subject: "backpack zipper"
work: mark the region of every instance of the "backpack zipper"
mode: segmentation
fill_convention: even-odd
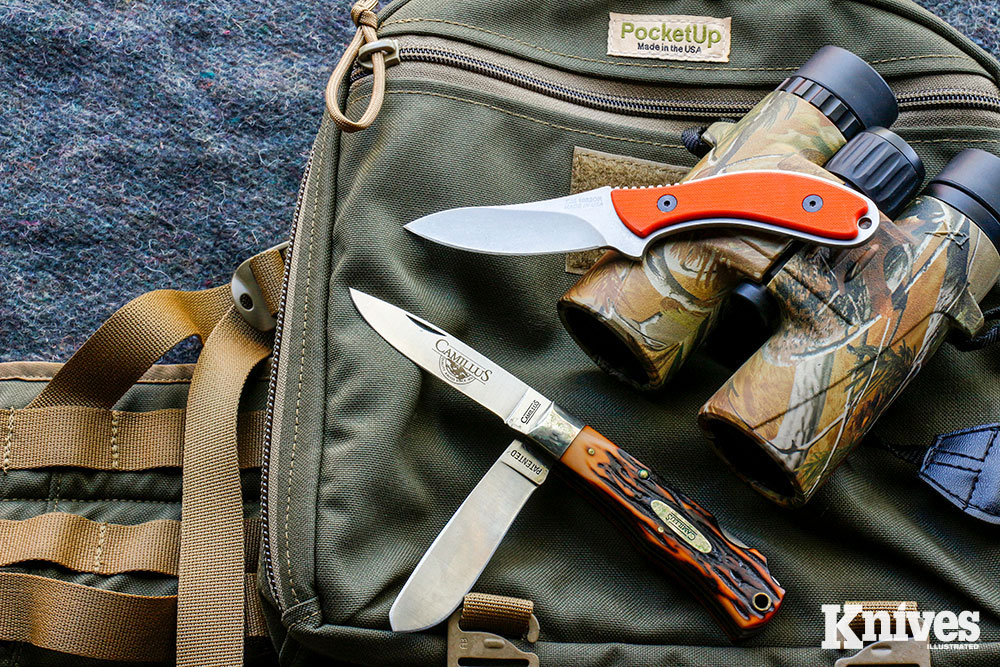
[[[310,150],[298,190],[283,274],[282,285],[276,324],[266,402],[264,439],[262,451],[260,493],[261,523],[261,539],[265,572],[271,594],[280,609],[281,605],[272,559],[269,531],[268,498],[268,488],[270,453],[276,397],[278,362],[289,283],[296,230],[315,153],[315,144]]]
[[[674,115],[719,117],[734,114],[742,115],[751,109],[754,104],[739,102],[697,102],[618,96],[577,89],[559,84],[464,54],[441,49],[421,47],[403,47],[398,50],[399,61],[428,63],[450,66],[496,79],[519,87],[582,106],[625,115],[646,116],[665,116]],[[351,78],[351,84],[371,74],[358,66]]]
[[[740,102],[696,102],[619,96],[572,88],[457,52],[434,48],[416,47],[403,47],[398,50],[399,61],[429,63],[450,66],[496,79],[519,87],[583,106],[626,115],[649,116],[700,116],[717,118],[744,115],[753,108],[754,103]],[[1000,97],[979,91],[956,89],[930,89],[897,94],[900,110],[911,110],[942,105],[986,110],[1000,113]],[[351,84],[371,74],[359,66],[352,75]]]
[[[901,110],[910,110],[920,108],[933,107],[945,104],[958,107],[980,109],[1000,113],[1000,97],[977,91],[969,90],[935,90],[934,89],[896,95]]]

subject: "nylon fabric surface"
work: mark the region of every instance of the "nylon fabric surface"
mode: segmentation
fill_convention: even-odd
[[[799,510],[781,510],[735,479],[705,445],[695,420],[698,408],[732,372],[700,355],[661,393],[638,394],[596,369],[558,324],[553,305],[576,278],[565,273],[562,256],[519,258],[465,253],[414,239],[400,224],[444,207],[529,201],[567,194],[575,148],[689,167],[695,160],[681,147],[680,134],[692,121],[668,118],[655,127],[599,115],[491,80],[478,86],[475,76],[402,63],[391,70],[384,109],[370,130],[337,137],[326,122],[319,133],[296,228],[277,376],[277,410],[268,485],[270,554],[275,575],[265,588],[268,605],[285,665],[304,664],[330,656],[357,664],[426,665],[442,660],[444,639],[439,629],[417,636],[390,634],[387,619],[392,600],[430,542],[511,437],[501,420],[406,360],[367,326],[351,305],[346,288],[354,287],[409,310],[467,342],[653,467],[665,480],[704,504],[732,533],[768,556],[773,574],[790,590],[783,608],[769,627],[740,648],[731,647],[703,609],[629,547],[596,509],[554,476],[530,498],[474,590],[532,599],[543,633],[535,649],[544,664],[794,665],[831,663],[838,654],[818,648],[824,631],[820,604],[856,599],[919,600],[922,609],[981,609],[981,650],[936,653],[935,665],[986,664],[1000,653],[1000,600],[993,582],[1000,574],[996,537],[955,512],[917,479],[915,471],[876,448],[858,450],[810,504]],[[996,409],[998,395],[993,376],[947,348],[886,418],[884,437],[902,422],[904,438],[928,438],[945,423]],[[970,111],[943,108],[933,113],[904,112],[900,124],[930,165],[944,164],[963,136],[1000,142],[1000,123],[967,134]],[[965,393],[933,405],[942,383],[957,372],[981,392],[965,412],[947,414]],[[358,113],[366,103],[371,77],[358,81],[346,98],[347,108]],[[447,9],[413,0],[389,15],[388,20]],[[514,30],[483,18],[499,9],[479,3],[464,18]],[[997,86],[971,59],[963,65],[985,89]],[[411,24],[396,24],[401,39],[417,45]],[[567,37],[552,33],[548,47],[575,48]],[[878,19],[877,26],[901,31],[899,17]],[[478,43],[501,44],[499,37],[476,37]],[[911,45],[921,31],[906,23]],[[400,175],[419,175],[419,189]],[[460,28],[447,27],[434,34],[456,35]],[[897,68],[896,86],[910,85]]]

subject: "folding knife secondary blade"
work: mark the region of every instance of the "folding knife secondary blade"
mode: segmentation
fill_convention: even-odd
[[[635,188],[604,187],[564,197],[523,204],[456,208],[435,213],[410,222],[404,227],[417,235],[443,245],[481,253],[523,255],[561,253],[608,247],[633,258],[640,258],[650,244],[668,234],[696,228],[723,227],[748,228],[830,246],[855,246],[866,242],[877,230],[880,215],[876,206],[868,197],[832,180],[796,172],[761,170],[726,173],[670,185]]]
[[[389,615],[391,628],[399,632],[414,632],[432,627],[446,620],[474,585],[528,498],[546,479],[549,467],[520,440],[514,440],[466,498],[421,558],[391,607]]]

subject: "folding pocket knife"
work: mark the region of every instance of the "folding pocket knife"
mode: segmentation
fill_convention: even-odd
[[[507,425],[535,445],[531,450],[516,440],[472,492],[422,558],[390,609],[390,625],[399,632],[424,630],[448,618],[474,584],[531,492],[546,479],[550,458],[558,461],[567,481],[603,511],[654,563],[679,580],[711,613],[733,640],[757,633],[779,608],[785,591],[771,574],[765,556],[730,535],[707,510],[681,493],[668,487],[649,467],[466,344],[415,315],[353,288],[350,294],[360,314],[379,335],[411,361],[503,418]]]

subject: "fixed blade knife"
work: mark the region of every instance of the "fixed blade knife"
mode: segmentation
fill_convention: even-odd
[[[490,360],[436,326],[400,308],[353,288],[349,293],[360,314],[379,335],[411,361],[503,418],[507,426],[523,435],[560,464],[567,480],[592,501],[661,568],[675,576],[713,615],[731,639],[739,639],[755,633],[774,615],[784,597],[784,590],[770,572],[765,556],[728,535],[709,512],[683,494],[668,487],[650,468]],[[450,588],[448,601],[431,608],[426,599],[397,600],[393,605],[419,610],[397,629],[421,630],[443,620],[460,602],[467,589]],[[452,572],[440,566],[423,569],[423,576],[433,577],[429,585],[446,586]],[[475,570],[470,587],[486,561],[465,566]],[[493,550],[479,550],[487,561]],[[411,587],[413,591],[426,590],[427,585]]]
[[[829,246],[856,246],[868,241],[877,229],[880,215],[871,199],[835,181],[794,171],[756,170],[726,173],[670,185],[632,188],[603,187],[559,198],[515,205],[466,207],[441,211],[412,221],[404,228],[422,237],[450,247],[482,253],[524,255],[561,253],[603,248],[612,249],[638,260],[653,241],[683,230],[714,227],[749,228]]]

